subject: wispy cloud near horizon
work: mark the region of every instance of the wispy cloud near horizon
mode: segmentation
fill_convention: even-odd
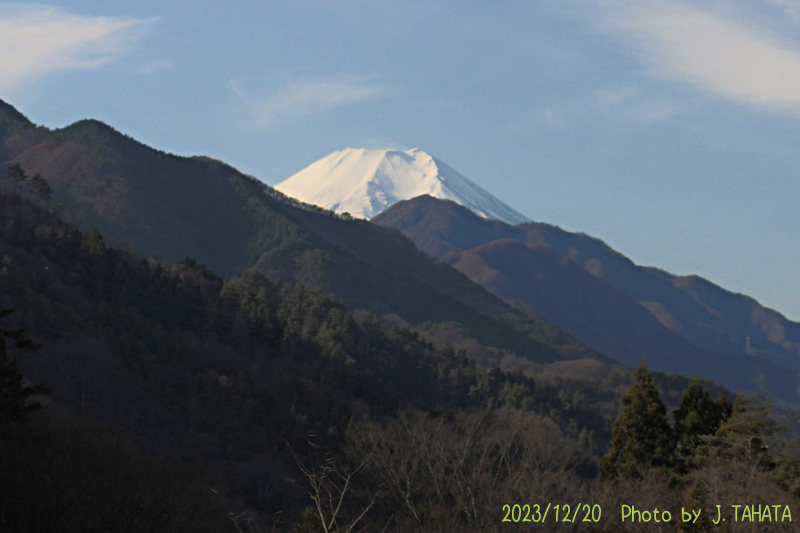
[[[137,19],[121,17],[94,17],[69,14],[60,8],[47,5],[33,4],[0,4],[0,90],[13,91],[53,71],[83,70],[97,68],[111,62],[121,55],[144,27],[155,22],[155,18]]]
[[[239,80],[231,80],[229,87],[244,105],[247,118],[247,125],[258,128],[266,128],[276,125],[294,122],[308,116],[317,115],[346,105],[374,100],[386,92],[384,88],[372,82],[372,77],[359,77],[339,75],[330,77],[299,80],[286,85],[274,93],[263,96],[255,96],[243,88]]]
[[[688,2],[654,0],[646,2],[633,2],[626,0],[613,0],[595,3],[599,16],[596,21],[605,32],[621,38],[631,47],[631,52],[647,66],[652,74],[662,79],[689,84],[704,91],[730,100],[763,108],[800,113],[800,45],[783,38],[761,18],[757,24],[742,17],[735,17],[729,13],[722,15]]]

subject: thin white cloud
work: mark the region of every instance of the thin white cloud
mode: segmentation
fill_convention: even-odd
[[[800,21],[800,1],[796,0],[765,0],[767,4],[779,9],[781,15],[787,17],[794,22]]]
[[[618,88],[598,90],[596,94],[602,106],[613,107],[622,105],[641,94],[641,90],[636,87],[618,87]]]
[[[433,98],[425,98],[416,101],[417,105],[428,107],[432,107],[447,110],[462,110],[466,107],[463,102],[455,99]]]
[[[241,87],[240,83],[235,79],[228,85],[245,106],[248,124],[254,127],[263,128],[294,122],[304,117],[321,114],[336,108],[350,104],[374,100],[385,92],[383,88],[362,77],[337,76],[319,79],[310,79],[294,82],[267,96],[255,97]]]
[[[565,131],[568,127],[568,121],[561,110],[552,107],[548,107],[535,112],[534,117],[538,122],[553,130],[560,131]]]
[[[144,76],[149,76],[159,71],[166,70],[171,70],[175,65],[171,62],[164,60],[157,60],[145,64],[141,66],[137,69],[137,73]]]
[[[773,109],[800,113],[800,46],[781,38],[759,18],[759,24],[722,15],[686,2],[654,0],[644,1],[611,0],[596,4],[601,8],[601,20],[606,30],[625,37],[633,53],[649,66],[655,75],[668,80],[688,83],[705,91],[735,101]]]
[[[12,91],[35,81],[45,74],[55,71],[80,70],[97,68],[112,61],[122,54],[143,27],[155,21],[155,19],[136,19],[117,17],[93,17],[68,14],[58,7],[35,4],[0,4],[0,91]]]
[[[598,90],[595,94],[600,109],[616,120],[622,120],[642,126],[663,122],[672,118],[683,110],[680,106],[661,97],[650,96],[638,87],[629,86]]]

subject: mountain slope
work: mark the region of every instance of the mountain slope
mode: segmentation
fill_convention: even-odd
[[[1,164],[19,160],[29,173],[39,172],[53,184],[55,202],[60,202],[82,229],[89,231],[95,226],[118,241],[127,241],[145,253],[173,260],[191,256],[227,277],[254,268],[287,281],[298,281],[342,299],[352,308],[368,310],[426,328],[426,323],[454,323],[462,325],[470,339],[498,354],[495,361],[507,354],[539,362],[602,356],[551,325],[515,308],[459,273],[424,256],[399,232],[295,203],[223,163],[205,158],[187,158],[166,154],[143,145],[100,122],[88,120],[54,132],[11,117],[16,128],[1,141],[6,158]],[[759,370],[757,361],[752,365],[740,364],[721,378],[733,387],[754,389],[753,381],[763,376],[762,388],[772,381],[771,370]],[[692,352],[673,353],[663,360],[665,369],[719,378],[699,354],[693,367],[676,364],[694,357]],[[471,218],[471,227],[482,226],[484,231],[500,231],[511,226],[485,220],[456,205]],[[628,355],[627,362],[637,363]]]
[[[403,405],[428,410],[484,409],[522,403],[558,417],[559,425],[592,430],[601,442],[608,441],[610,423],[591,402],[574,402],[564,391],[581,387],[580,381],[549,388],[526,376],[495,371],[490,375],[450,347],[438,349],[413,332],[400,328],[388,333],[371,317],[357,317],[340,302],[295,283],[284,288],[254,270],[225,282],[193,260],[168,265],[109,246],[98,231],[85,236],[46,209],[0,185],[0,309],[17,308],[0,325],[5,330],[21,328],[44,347],[36,354],[10,350],[31,382],[51,384],[53,393],[47,412],[65,419],[64,407],[114,426],[147,453],[205,469],[215,493],[226,493],[263,512],[295,515],[307,505],[304,489],[289,480],[302,478],[293,454],[305,450],[309,431],[321,436],[317,444],[342,444],[347,427],[365,411],[386,420]],[[17,465],[6,444],[19,436],[6,430],[7,413],[0,413],[0,448],[4,462],[0,472],[0,495],[12,495],[1,502],[20,501],[9,481],[8,457],[22,477],[27,470],[42,476],[25,482],[36,491],[29,496],[63,510],[65,504],[53,495],[64,495],[79,508],[92,500],[73,496],[95,490],[98,471],[112,466],[102,454],[96,469],[91,462],[74,465],[74,470],[84,472],[74,486],[60,478],[66,450],[59,445],[43,464],[41,453],[30,454],[28,470]],[[81,531],[91,519],[74,528],[42,527],[34,531]],[[205,484],[199,493],[209,496],[212,487]],[[41,491],[55,484],[61,488],[59,492]],[[31,531],[31,527],[13,528],[2,531]],[[186,531],[177,527],[147,531]],[[169,474],[164,467],[148,475]],[[608,400],[609,389],[596,396]],[[129,521],[118,531],[131,531]]]
[[[290,197],[340,213],[348,213],[354,217],[370,219],[398,201],[408,199],[427,194],[439,198],[452,200],[468,208],[483,218],[515,223],[528,222],[528,218],[514,210],[468,179],[441,161],[418,149],[404,151],[352,149],[348,148],[331,154],[319,160],[280,183],[275,188]]]
[[[28,119],[13,107],[6,103],[0,100],[0,139],[18,132],[30,129],[32,125]],[[3,153],[0,153],[0,157],[2,157]]]
[[[582,234],[573,234],[547,224],[532,223],[515,226],[483,220],[455,203],[427,197],[421,197],[395,205],[375,218],[373,222],[399,229],[422,249],[448,263],[499,296],[521,302],[525,308],[563,328],[591,346],[630,365],[644,356],[653,367],[719,379],[731,386],[738,380],[749,383],[748,387],[770,392],[756,383],[758,374],[768,367],[766,361],[793,368],[800,367],[795,346],[798,325],[759,305],[752,299],[726,291],[701,278],[673,276],[657,269],[639,267],[601,241]],[[749,356],[745,353],[746,335],[751,335]]]
[[[452,321],[464,325],[478,342],[537,361],[553,361],[568,353],[597,356],[563,333],[535,338],[502,317],[524,320],[524,315],[457,272],[438,264],[419,251],[401,233],[356,220],[345,220],[328,213],[285,201],[263,184],[216,160],[180,157],[149,148],[97,121],[85,120],[55,132],[26,122],[0,141],[7,156],[0,165],[19,160],[29,174],[39,172],[54,187],[53,201],[64,205],[66,211],[82,230],[90,231],[95,227],[118,241],[129,243],[144,253],[173,260],[191,256],[226,278],[254,267],[274,277],[301,282],[310,287],[319,288],[345,301],[351,308],[369,310],[381,315],[395,315],[412,324]],[[550,324],[541,323],[530,331],[555,331]]]
[[[788,320],[775,311],[765,308],[749,297],[728,291],[696,276],[676,276],[655,268],[638,266],[599,240],[584,234],[568,232],[549,224],[531,223],[513,227],[499,223],[488,223],[453,203],[438,201],[432,198],[418,198],[412,201],[399,204],[375,219],[376,223],[397,228],[415,242],[419,248],[440,258],[453,251],[463,251],[500,238],[515,238],[524,243],[546,244],[584,268],[594,276],[616,286],[645,307],[665,326],[701,348],[723,352],[745,353],[749,336],[751,352],[770,358],[778,364],[797,366],[797,358],[800,354],[800,324]]]
[[[85,120],[60,130],[52,131],[42,128],[30,128],[5,138],[6,160],[20,161],[29,174],[39,172],[51,183],[54,203],[62,203],[74,222],[86,229],[96,228],[150,255],[172,259],[193,256],[210,265],[226,278],[253,261],[253,254],[248,252],[248,242],[252,237],[251,220],[247,211],[246,196],[257,193],[260,187],[223,163],[197,158],[182,158],[151,149],[94,120]],[[283,232],[276,230],[272,246],[281,247],[287,239]],[[281,221],[276,218],[271,223],[280,227]],[[266,203],[278,203],[265,198]]]
[[[576,264],[546,245],[536,244],[524,244],[517,239],[505,238],[484,244],[463,252],[450,253],[442,259],[498,296],[523,302],[536,313],[572,333],[588,344],[633,367],[645,353],[650,368],[671,369],[680,366],[687,368],[696,363],[704,354],[664,327],[636,301],[613,286],[598,279]]]

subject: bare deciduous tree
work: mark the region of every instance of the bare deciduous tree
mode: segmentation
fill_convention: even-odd
[[[366,503],[356,503],[363,495],[357,494],[356,480],[360,473],[372,459],[371,455],[367,455],[354,464],[340,460],[332,451],[324,451],[317,442],[314,435],[310,434],[308,440],[308,461],[303,463],[292,451],[298,467],[305,477],[308,484],[307,492],[312,501],[319,524],[325,533],[349,533],[355,531],[361,532],[367,530],[369,525],[365,523],[365,517],[380,496],[382,485],[378,485],[372,494],[366,494]],[[388,523],[383,527],[384,531],[388,527]]]
[[[531,504],[561,501],[575,503],[587,492],[586,484],[581,484],[574,470],[580,458],[574,447],[570,446],[555,425],[541,418],[511,410],[497,412],[457,413],[451,421],[413,411],[404,412],[385,426],[373,421],[365,421],[355,425],[348,434],[350,457],[357,462],[366,461],[365,474],[370,479],[383,481],[386,485],[383,504],[393,509],[403,530],[434,531],[489,531],[501,526],[503,504]]]

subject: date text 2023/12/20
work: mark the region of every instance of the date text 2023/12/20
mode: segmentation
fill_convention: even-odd
[[[558,522],[599,522],[602,516],[602,509],[598,504],[593,505],[578,503],[577,505],[548,503],[544,505],[537,504],[529,505],[507,504],[503,505],[503,522],[529,522],[533,523]]]
[[[593,505],[578,503],[577,505],[549,503],[545,506],[539,504],[527,505],[503,505],[503,522],[515,522],[544,523],[549,521],[556,522],[599,522],[602,517],[602,508],[598,505]],[[729,520],[736,522],[792,522],[791,508],[787,505],[735,504],[728,508],[718,505],[707,511],[711,516],[712,523],[716,525]],[[652,510],[641,510],[632,505],[622,505],[620,509],[622,522],[637,523],[667,523],[673,521],[673,514],[667,510],[660,510],[656,507]],[[704,510],[681,507],[680,516],[675,516],[676,521],[695,523],[700,519]]]

